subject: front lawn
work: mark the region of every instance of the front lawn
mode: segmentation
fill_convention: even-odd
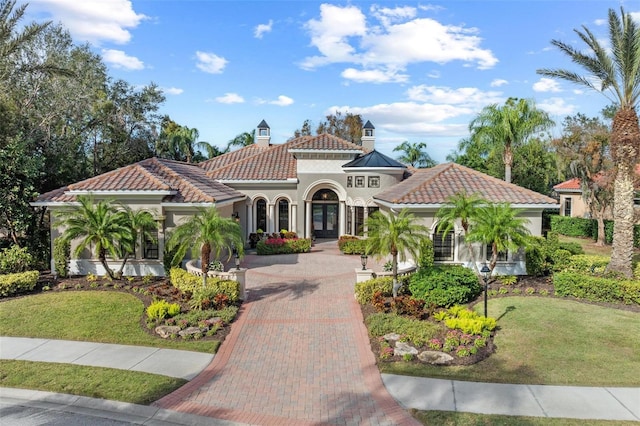
[[[148,346],[211,353],[215,353],[220,343],[216,340],[166,340],[150,334],[144,330],[144,305],[139,299],[130,294],[114,291],[80,291],[67,290],[56,292],[48,292],[7,300],[0,302],[0,335],[7,336],[57,339]]]
[[[530,297],[504,297],[489,300],[489,315],[498,319],[498,329],[494,341],[496,348],[495,353],[479,363],[465,366],[434,366],[409,362],[379,363],[381,372],[387,373],[460,380],[502,383],[591,386],[640,386],[640,313],[582,303],[575,301],[546,297]],[[477,304],[476,309],[483,309]]]
[[[0,360],[0,386],[7,387],[14,387],[77,395],[140,404],[149,404],[167,394],[184,385],[187,381],[183,379],[133,371],[55,363],[34,362],[14,360]]]

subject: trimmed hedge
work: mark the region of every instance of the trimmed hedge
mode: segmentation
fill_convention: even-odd
[[[355,236],[348,235],[344,235],[339,238],[338,242],[338,246],[339,250],[345,254],[362,254],[366,253],[366,239]]]
[[[388,297],[392,296],[393,281],[392,277],[380,277],[361,282],[355,284],[355,296],[357,301],[361,304],[367,304],[372,302],[374,294],[378,292],[382,293],[382,295]]]
[[[0,275],[0,296],[4,297],[19,293],[33,290],[39,277],[39,271],[28,271],[26,272],[22,272],[3,275]]]
[[[311,239],[305,239],[297,238],[293,239],[273,238],[270,238],[258,241],[256,247],[258,255],[286,254],[299,253],[305,253],[310,252],[312,243]]]
[[[578,273],[574,271],[566,271],[553,274],[553,281],[556,294],[560,296],[572,296],[578,298],[596,302],[600,302],[632,304],[640,304],[640,281],[636,280],[623,280],[616,278],[608,278]]]
[[[563,235],[577,237],[588,237],[597,240],[598,236],[598,227],[596,219],[591,219],[574,217],[560,216],[551,216],[551,227],[552,231]],[[606,244],[611,244],[613,240],[613,236],[614,222],[610,220],[605,220],[605,240]],[[634,225],[633,235],[634,247],[640,247],[640,225]]]
[[[425,301],[426,305],[434,304],[440,307],[449,307],[458,304],[465,304],[473,300],[481,293],[482,289],[478,278],[472,270],[459,265],[445,267],[422,269],[410,277],[409,288],[414,298]]]
[[[225,280],[215,277],[207,277],[206,282],[206,288],[203,290],[202,277],[194,275],[180,268],[173,268],[170,272],[170,281],[172,285],[180,290],[184,293],[188,293],[192,295],[197,295],[205,293],[208,295],[213,295],[222,294],[228,297],[230,303],[235,303],[239,298],[239,282],[231,280]]]

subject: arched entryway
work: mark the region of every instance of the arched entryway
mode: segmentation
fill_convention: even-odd
[[[312,227],[313,235],[317,238],[338,238],[339,234],[339,197],[332,189],[320,189],[313,194],[312,201]]]

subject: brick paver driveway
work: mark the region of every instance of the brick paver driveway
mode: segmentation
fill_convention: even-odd
[[[355,268],[360,266],[360,257],[341,255],[335,241],[316,244],[312,253],[297,255],[260,256],[248,255],[242,265],[249,268],[247,276],[248,300],[230,334],[209,367],[187,385],[157,402],[162,407],[217,418],[258,425],[418,425],[389,395],[383,385],[373,357],[359,307],[354,298]]]

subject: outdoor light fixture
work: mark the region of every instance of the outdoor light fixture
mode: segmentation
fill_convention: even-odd
[[[362,254],[361,257],[362,270],[366,270],[367,260],[368,262],[368,256],[366,254]]]
[[[487,317],[487,298],[488,282],[491,271],[488,267],[486,263],[484,263],[482,269],[479,271],[481,272],[483,276],[484,286],[484,315],[486,319]]]

